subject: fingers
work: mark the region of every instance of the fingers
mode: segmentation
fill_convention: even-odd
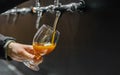
[[[25,49],[32,50],[33,50],[33,46],[31,45],[24,45]]]
[[[19,62],[22,62],[24,60],[19,58],[20,57],[15,57],[14,59],[14,57],[11,59]]]
[[[25,45],[25,50],[30,53],[33,54],[34,54],[34,51],[33,46],[29,45]]]
[[[38,59],[34,58],[34,63],[39,64],[43,62],[43,57],[39,57]]]
[[[12,60],[19,61],[17,62],[22,62],[24,60],[22,56],[18,56],[17,54],[11,54],[10,56]]]
[[[22,54],[23,56],[21,57],[24,57],[26,59],[32,59],[36,56],[32,54],[31,54],[28,52],[24,50],[23,49]]]

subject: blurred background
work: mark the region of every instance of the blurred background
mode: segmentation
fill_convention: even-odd
[[[10,64],[16,67],[17,71],[21,73],[19,74],[14,74],[17,75],[120,75],[120,46],[120,31],[119,27],[120,23],[120,14],[119,9],[120,11],[118,0],[85,0],[87,6],[87,10],[85,12],[81,13],[76,12],[72,13],[67,12],[63,14],[57,26],[57,30],[59,30],[61,34],[60,37],[59,42],[55,50],[50,54],[44,57],[44,61],[43,63],[39,65],[40,69],[40,71],[36,72],[31,70],[28,68],[22,63],[17,62],[13,61],[7,62],[6,63]],[[32,40],[34,35],[37,30],[35,27],[36,19],[37,19],[36,15],[30,14],[28,14],[24,15],[19,15],[15,24],[12,23],[12,15],[11,18],[7,23],[6,16],[0,16],[0,33],[6,35],[16,38],[17,42],[28,44],[32,44]],[[55,14],[52,14],[46,13],[42,18],[40,23],[40,27],[43,24],[47,24],[52,26],[55,18]],[[19,7],[28,7],[33,6],[35,2],[34,0],[30,0],[30,1],[24,3],[18,6]],[[41,0],[41,6],[46,6],[54,3],[54,0]],[[79,2],[79,0],[61,0],[59,1],[63,4],[67,4],[73,2]],[[12,72],[16,71],[13,68]],[[4,62],[0,64],[5,64]]]

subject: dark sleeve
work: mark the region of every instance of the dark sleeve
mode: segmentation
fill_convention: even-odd
[[[0,0],[0,13],[2,13],[9,9],[10,9],[26,1],[29,1],[27,0]]]
[[[5,56],[5,51],[4,47],[5,43],[9,40],[16,40],[14,38],[2,35],[1,33],[0,35],[0,59],[6,59]]]
[[[10,9],[26,1],[29,1],[27,0],[0,0],[0,13],[2,13],[8,10],[9,9]],[[8,39],[9,40],[14,40],[14,38],[2,35],[1,33],[0,36],[0,58],[5,59],[5,51],[4,46]]]
[[[26,1],[29,1],[27,0],[0,0],[0,13],[2,13],[8,10],[9,9],[10,9]],[[1,33],[0,36],[0,58],[2,59],[6,59],[5,56],[6,58],[5,53],[5,51],[4,46],[8,39],[9,40],[16,40],[14,38],[2,35]]]

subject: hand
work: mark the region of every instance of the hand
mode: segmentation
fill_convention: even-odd
[[[8,46],[8,53],[7,51],[8,56],[12,58],[13,60],[21,62],[25,60],[34,60],[32,59],[36,56],[34,55],[33,54],[33,49],[32,45],[27,45],[14,42],[11,42]]]

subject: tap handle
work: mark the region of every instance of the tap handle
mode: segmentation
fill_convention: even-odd
[[[59,0],[54,0],[54,4],[55,6],[59,6]]]

